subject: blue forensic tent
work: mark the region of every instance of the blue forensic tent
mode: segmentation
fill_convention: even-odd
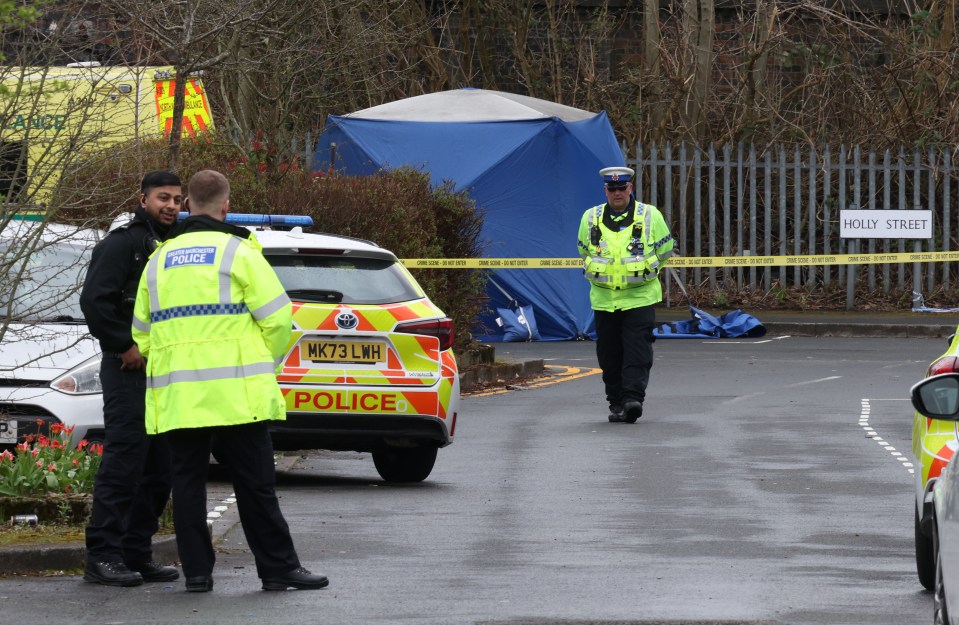
[[[409,166],[427,171],[436,185],[452,180],[457,191],[466,190],[484,212],[485,257],[495,258],[568,258],[578,256],[576,243],[579,221],[585,209],[605,201],[599,168],[624,164],[624,158],[606,114],[590,112],[524,96],[480,89],[459,89],[404,99],[342,116],[330,116],[316,147],[315,168],[322,170],[330,166],[349,175],[368,175],[382,169]],[[499,270],[494,274],[499,285],[521,305],[531,305],[542,340],[565,340],[595,335],[586,282],[579,268],[555,269]],[[509,298],[492,286],[488,289],[491,310],[509,305]],[[495,340],[501,337],[491,316],[483,321],[491,334],[480,339]]]

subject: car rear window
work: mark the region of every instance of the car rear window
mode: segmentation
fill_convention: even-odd
[[[291,255],[267,255],[267,258],[287,292],[334,292],[343,296],[328,299],[316,300],[349,304],[383,304],[403,302],[418,299],[420,296],[398,264],[391,260],[352,257],[301,256]],[[311,301],[305,297],[294,297],[293,299]]]

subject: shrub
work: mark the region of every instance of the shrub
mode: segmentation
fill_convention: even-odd
[[[102,444],[88,445],[85,439],[73,446],[71,438],[73,428],[55,424],[49,426],[49,435],[32,436],[25,442],[17,445],[15,455],[6,449],[0,455],[0,494],[11,496],[42,496],[50,494],[83,494],[92,493],[94,479],[102,457]],[[38,425],[44,425],[46,421],[38,420]]]
[[[263,137],[256,137],[247,153],[214,135],[182,143],[179,173],[184,184],[195,171],[207,168],[222,171],[231,182],[231,211],[239,213],[308,214],[315,220],[313,230],[371,240],[395,253],[400,258],[472,258],[481,256],[482,214],[465,193],[454,191],[451,182],[434,189],[426,173],[408,168],[359,177],[308,171],[296,160],[284,162]],[[91,154],[87,164],[65,181],[58,220],[107,226],[118,213],[135,209],[140,177],[146,171],[163,167],[166,155],[163,143],[156,140],[112,149],[110,158]],[[483,270],[433,269],[411,271],[432,300],[454,321],[457,351],[473,346],[472,331],[478,328],[478,316],[487,303]]]

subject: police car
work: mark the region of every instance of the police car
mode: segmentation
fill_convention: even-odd
[[[278,380],[286,400],[287,420],[271,423],[274,446],[277,450],[324,449],[370,452],[380,477],[391,482],[414,482],[424,480],[432,470],[438,449],[452,443],[459,407],[459,375],[454,355],[452,322],[430,299],[393,253],[370,242],[350,237],[304,233],[298,225],[289,230],[277,229],[276,216],[271,227],[252,226],[267,258],[293,302],[293,332]],[[283,220],[285,227],[298,221]]]
[[[959,606],[959,496],[959,462],[951,460],[941,470],[938,475],[930,480],[931,509],[926,523],[932,548],[931,556],[934,564],[933,591],[933,621],[935,625],[959,625],[959,615],[950,612],[950,606]],[[912,401],[918,415],[944,425],[951,430],[954,438],[959,428],[959,373],[947,372],[928,377],[913,386],[911,390]]]
[[[369,452],[380,477],[389,482],[417,482],[429,477],[439,449],[452,443],[459,409],[459,376],[454,354],[452,321],[435,305],[393,253],[371,242],[350,237],[303,232],[313,222],[307,217],[230,214],[227,221],[252,229],[293,303],[293,331],[278,379],[286,401],[287,421],[272,423],[271,433],[276,450],[330,449]],[[8,427],[3,441],[9,443],[29,430],[32,418],[73,424],[80,418],[72,406],[83,403],[84,423],[96,412],[97,425],[78,426],[75,435],[102,436],[102,400],[98,385],[76,383],[84,394],[52,387],[54,373],[36,374],[26,386],[26,375],[15,361],[10,368],[0,361],[0,391],[0,409]],[[83,346],[91,351],[76,371],[57,371],[61,375],[96,377],[100,360],[95,343],[87,339]],[[49,405],[43,413],[23,408],[29,396]],[[59,352],[51,357],[63,370],[72,367],[74,360],[61,365]],[[7,361],[7,342],[4,338],[3,361]],[[71,318],[80,320],[78,305]],[[48,351],[53,345],[32,348]],[[85,274],[85,264],[74,273]]]
[[[916,565],[920,583],[929,590],[934,590],[936,582],[936,564],[933,529],[935,486],[944,468],[950,463],[959,445],[954,424],[948,421],[931,419],[916,411],[913,418],[912,439],[912,450],[916,461],[914,525]],[[926,372],[927,378],[941,374],[959,372],[959,333],[951,337],[949,347],[945,353],[930,364]]]

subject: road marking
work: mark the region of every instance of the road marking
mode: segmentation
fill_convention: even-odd
[[[213,530],[212,529],[214,521],[220,519],[225,512],[228,511],[230,505],[234,504],[236,501],[235,493],[231,493],[228,497],[222,500],[219,505],[214,506],[213,510],[208,511],[207,516],[207,521],[208,531],[212,534]]]
[[[753,393],[736,397],[731,399],[726,400],[722,402],[722,405],[727,405],[736,403],[754,398],[766,394],[765,390]]]
[[[557,366],[551,365],[543,368],[550,371],[550,377],[523,384],[521,388],[526,390],[548,386],[581,378],[601,373],[601,369],[597,368]],[[506,393],[521,389],[513,388],[498,388],[480,392],[464,394],[464,397],[482,397]]]
[[[754,345],[768,343],[773,341],[791,338],[787,335],[785,336],[773,337],[768,339],[748,341],[724,340],[719,342],[712,340],[706,340],[700,342],[703,344],[725,345],[736,344]]]
[[[892,457],[899,461],[902,466],[907,469],[910,474],[914,474],[914,464],[910,462],[910,458],[897,451],[895,447],[890,445],[888,441],[884,440],[870,424],[869,419],[871,415],[871,404],[868,398],[861,399],[861,411],[859,421],[859,425],[865,432],[867,438],[871,438],[885,450],[889,452]]]
[[[790,385],[787,385],[783,388],[793,388],[801,386],[839,379],[843,376],[830,376],[826,377],[802,382],[795,383]]]
[[[595,361],[595,358],[574,358],[570,359],[564,359],[571,362],[586,361]],[[551,362],[560,359],[558,358],[545,358],[543,362]]]

